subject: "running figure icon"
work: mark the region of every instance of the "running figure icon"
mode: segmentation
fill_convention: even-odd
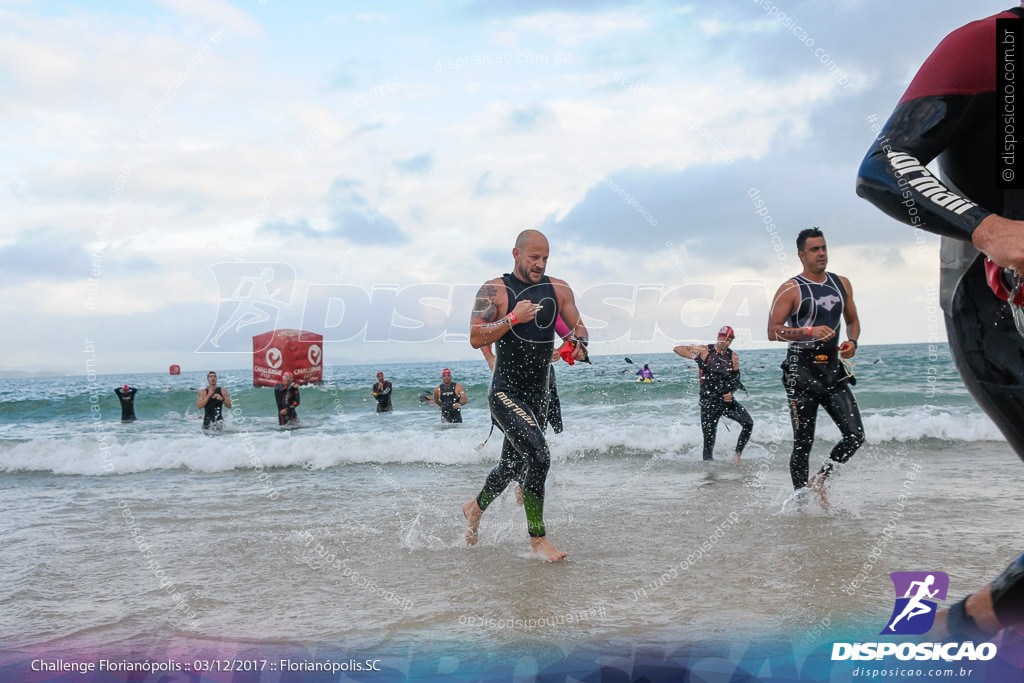
[[[933,585],[935,581],[935,576],[930,573],[924,581],[916,581],[911,583],[904,598],[911,598],[903,610],[888,626],[888,630],[894,631],[896,624],[902,619],[907,616],[907,622],[917,616],[926,614],[935,610],[921,600],[926,597],[931,598],[936,596],[939,592],[938,587],[933,591],[929,591],[929,587]],[[913,590],[917,587],[917,591],[915,595],[911,596]]]

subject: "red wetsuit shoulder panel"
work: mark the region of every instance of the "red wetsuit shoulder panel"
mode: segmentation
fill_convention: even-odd
[[[923,97],[957,95],[973,95],[996,90],[996,20],[1020,18],[1009,10],[986,18],[972,22],[954,31],[944,38],[924,63],[901,99],[899,104]]]

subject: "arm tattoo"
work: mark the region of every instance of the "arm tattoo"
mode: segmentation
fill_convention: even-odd
[[[479,324],[492,322],[497,314],[497,307],[495,301],[497,290],[496,286],[484,284],[480,289],[477,294],[472,313],[472,324]]]

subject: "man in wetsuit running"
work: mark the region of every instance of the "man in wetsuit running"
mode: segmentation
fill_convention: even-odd
[[[207,375],[208,386],[199,391],[197,402],[197,408],[204,410],[202,430],[219,430],[223,428],[223,422],[222,407],[232,409],[232,404],[227,389],[217,386],[217,373],[211,370]]]
[[[114,390],[120,402],[122,414],[121,418],[122,422],[131,422],[136,420],[136,416],[134,410],[134,398],[138,390],[126,384],[121,387]]]
[[[512,273],[486,282],[479,290],[471,318],[470,343],[475,349],[496,343],[496,360],[488,397],[492,418],[504,433],[501,460],[489,474],[480,494],[462,507],[468,523],[466,542],[474,546],[482,513],[513,479],[522,475],[523,497],[532,554],[547,561],[558,561],[568,556],[548,542],[543,520],[544,486],[550,462],[550,454],[543,434],[549,397],[548,381],[554,344],[556,318],[560,315],[576,339],[574,359],[583,361],[588,333],[580,318],[572,290],[565,282],[545,275],[549,249],[547,238],[537,230],[526,230],[519,235],[512,253],[515,265]]]
[[[723,326],[720,330],[715,344],[686,346],[676,346],[673,350],[677,355],[696,360],[700,375],[700,406],[703,437],[703,460],[712,461],[719,420],[723,417],[739,422],[741,429],[734,455],[734,462],[739,465],[742,452],[750,437],[753,427],[753,420],[746,409],[735,399],[734,392],[741,387],[739,358],[738,354],[729,348],[736,335],[730,326]]]
[[[381,370],[376,373],[377,382],[373,385],[371,392],[376,401],[376,413],[392,412],[393,409],[391,396],[392,388],[392,382],[384,380],[384,374]]]
[[[942,236],[940,295],[951,352],[967,389],[1005,436],[1017,455],[1024,460],[1024,338],[1014,325],[1012,308],[1007,302],[1018,274],[1024,274],[1024,191],[1000,189],[997,150],[1003,150],[1003,99],[997,91],[997,19],[1024,19],[1024,8],[1018,7],[963,26],[946,37],[923,64],[869,150],[861,166],[856,191],[896,220]],[[986,639],[1004,626],[1024,632],[1024,553],[990,585],[937,615],[935,637]],[[942,181],[924,168],[937,157]]]
[[[461,407],[469,402],[463,385],[453,382],[451,370],[444,368],[441,373],[442,383],[434,388],[430,401],[439,406],[441,410],[442,420],[447,423],[462,423]]]
[[[296,425],[298,420],[295,409],[300,403],[299,387],[294,383],[294,374],[286,371],[282,376],[282,382],[276,384],[274,388],[275,400],[278,411],[279,426]]]
[[[803,272],[782,284],[775,295],[769,316],[768,339],[790,343],[786,361],[782,364],[784,384],[789,402],[794,441],[790,464],[791,480],[796,491],[810,485],[817,489],[826,505],[825,484],[836,463],[846,463],[865,440],[865,436],[858,406],[850,385],[852,379],[841,360],[853,357],[856,351],[860,325],[849,279],[826,271],[828,259],[825,238],[818,227],[800,231],[797,240],[798,255],[803,266]],[[843,435],[831,450],[830,458],[812,479],[808,480],[808,462],[814,439],[818,406],[823,406]],[[837,344],[843,319],[847,323],[848,341]]]

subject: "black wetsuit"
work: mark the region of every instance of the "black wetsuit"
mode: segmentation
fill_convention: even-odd
[[[719,353],[714,344],[709,344],[707,358],[695,357],[700,373],[700,397],[701,423],[703,435],[703,459],[707,461],[712,460],[717,433],[718,422],[723,417],[736,421],[741,425],[741,431],[737,441],[735,453],[741,454],[749,440],[753,427],[753,421],[747,410],[733,396],[732,400],[725,400],[723,395],[737,391],[740,386],[739,371],[733,369],[733,358],[731,349],[726,349],[725,353]]]
[[[293,383],[286,387],[283,383],[279,383],[274,386],[275,397],[278,413],[279,425],[283,426],[298,421],[297,415],[295,409],[300,403],[299,389],[297,385]],[[286,411],[284,414],[281,413],[282,409]]]
[[[997,19],[1024,19],[1024,9],[1018,7],[961,27],[946,37],[923,64],[861,164],[856,192],[897,220],[942,236],[941,300],[952,355],[967,389],[999,428],[1021,460],[1024,454],[1024,337],[1016,330],[1008,304],[993,293],[985,281],[984,258],[970,243],[973,230],[992,213],[1014,220],[1024,220],[1024,191],[999,189],[997,151],[1002,149],[1002,99],[997,92]],[[1021,624],[1024,613],[1024,555],[993,584],[993,605],[1003,625]],[[941,182],[923,168],[938,156]]]
[[[122,415],[121,418],[122,422],[136,421],[136,416],[134,410],[134,398],[138,390],[130,386],[126,392],[120,386],[114,390],[120,402]]]
[[[558,397],[554,365],[552,364],[550,369],[549,382],[550,393],[547,420],[548,423],[556,434],[561,433],[564,428],[560,406],[560,401]]]
[[[221,400],[216,400],[208,399],[204,406],[204,415],[202,428],[205,430],[214,427],[219,428],[223,426],[223,418],[222,414],[223,400],[223,393],[220,386],[213,390],[213,394],[219,396]],[[207,391],[209,395],[208,387]]]
[[[865,440],[864,431],[857,403],[850,386],[852,379],[840,360],[837,345],[847,294],[839,276],[826,272],[824,283],[816,283],[800,275],[793,278],[799,287],[800,299],[798,309],[787,321],[790,327],[809,327],[827,325],[836,332],[829,340],[810,340],[791,342],[782,368],[794,434],[794,443],[790,464],[791,479],[795,489],[806,487],[808,480],[808,462],[814,439],[818,406],[824,407],[843,435],[830,451],[830,460],[840,464],[848,461]],[[827,462],[822,468],[827,474],[833,466]]]
[[[377,403],[376,408],[377,413],[391,412],[393,410],[391,397],[392,385],[391,381],[384,381],[382,388],[379,382],[374,384],[372,390]]]
[[[506,487],[514,478],[521,481],[529,535],[542,538],[546,533],[543,521],[544,486],[550,463],[550,454],[543,433],[546,423],[550,395],[549,384],[551,357],[554,345],[554,327],[558,312],[556,292],[546,276],[536,285],[526,284],[513,275],[506,274],[502,277],[507,292],[509,312],[513,310],[518,301],[527,300],[543,305],[532,321],[516,324],[497,341],[494,370],[488,396],[492,419],[505,434],[499,464],[491,471],[476,502],[484,510]]]
[[[983,257],[970,244],[971,235],[980,222],[992,212],[1013,220],[1024,220],[1024,191],[998,190],[996,145],[999,101],[996,91],[996,18],[1024,17],[1024,10],[1017,8],[964,26],[947,36],[922,66],[861,165],[857,192],[897,220],[943,236],[942,303],[951,351],[966,387],[1007,438],[1018,457],[1024,458],[1024,338],[1016,331],[1008,304],[996,297],[985,282]],[[922,168],[938,156],[943,183]]]
[[[442,382],[438,387],[440,403],[441,415],[444,422],[451,423],[462,423],[461,408],[457,408],[456,404],[459,400],[455,382],[446,385]]]

